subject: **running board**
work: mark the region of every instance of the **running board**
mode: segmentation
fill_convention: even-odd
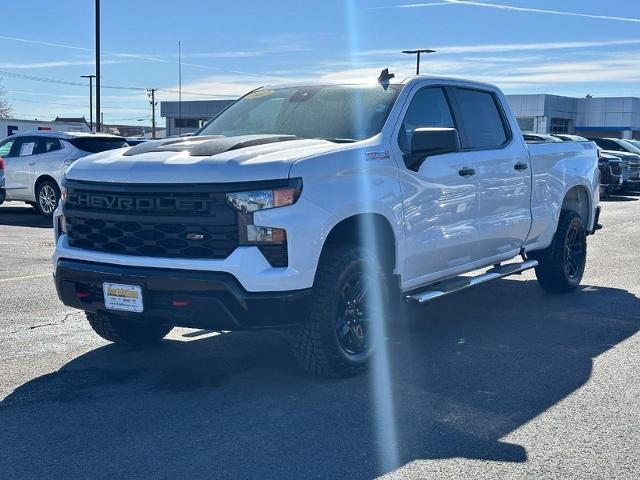
[[[494,280],[506,277],[510,275],[517,274],[530,269],[535,268],[538,264],[538,260],[527,260],[520,263],[512,263],[504,265],[500,265],[492,268],[483,274],[472,277],[454,277],[428,286],[427,289],[405,297],[408,302],[413,302],[423,304],[455,292]]]

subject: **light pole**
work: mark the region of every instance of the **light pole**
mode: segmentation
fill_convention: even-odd
[[[101,92],[100,51],[100,0],[95,0],[95,55],[96,71],[95,75],[96,79],[96,132],[101,132]]]
[[[433,53],[437,52],[435,50],[427,49],[418,49],[416,50],[405,50],[401,52],[404,54],[413,54],[417,55],[416,71],[416,75],[420,75],[420,65],[421,53]]]
[[[93,79],[96,78],[96,75],[81,75],[81,78],[88,78],[89,80],[90,92],[89,98],[90,96],[90,106],[89,104],[90,110],[90,131],[93,132]]]
[[[156,140],[156,119],[155,114],[157,103],[155,99],[155,93],[157,90],[157,88],[152,88],[147,90],[150,104],[151,104],[152,110],[152,139]]]

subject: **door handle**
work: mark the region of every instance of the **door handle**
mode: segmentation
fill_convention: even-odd
[[[459,175],[463,177],[469,177],[475,175],[475,169],[467,167],[464,167],[458,171]]]
[[[518,171],[522,171],[527,169],[528,168],[528,164],[527,163],[519,162],[514,165],[514,169]]]
[[[35,162],[29,162],[28,164],[29,166],[33,166],[37,163]]]

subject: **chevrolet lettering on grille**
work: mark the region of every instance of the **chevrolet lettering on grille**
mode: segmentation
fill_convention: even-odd
[[[204,199],[176,198],[157,198],[133,197],[110,195],[102,195],[79,193],[69,194],[68,201],[69,205],[79,207],[88,207],[101,209],[122,210],[151,211],[184,211],[207,212],[209,201]]]

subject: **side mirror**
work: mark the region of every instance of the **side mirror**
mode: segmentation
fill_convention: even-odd
[[[416,171],[428,156],[459,152],[461,148],[459,136],[457,129],[453,128],[418,128],[413,133],[411,141],[411,149],[407,165],[409,169]]]

